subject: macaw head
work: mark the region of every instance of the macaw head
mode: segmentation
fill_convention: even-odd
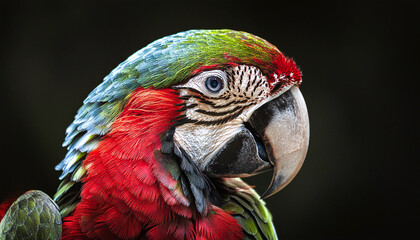
[[[121,128],[121,121],[114,123],[133,107],[131,104],[139,93],[143,91],[142,98],[135,101],[156,102],[156,106],[166,99],[173,99],[172,105],[176,105],[176,114],[169,121],[170,126],[154,134],[159,135],[161,153],[172,155],[189,162],[197,169],[209,177],[231,178],[251,176],[273,168],[273,178],[264,196],[269,196],[277,192],[292,180],[299,170],[303,162],[307,151],[309,138],[309,121],[305,103],[298,86],[301,82],[301,73],[293,60],[286,57],[274,46],[265,40],[249,33],[230,30],[190,30],[159,39],[134,54],[112,71],[96,89],[88,96],[73,123],[68,129],[65,144],[70,149],[66,157],[56,168],[64,171],[61,177],[64,181],[61,193],[67,191],[66,184],[80,181],[89,166],[81,164],[86,154],[95,149],[102,140],[117,127]],[[166,107],[157,107],[150,110],[167,120]],[[154,91],[160,91],[163,95],[148,94]],[[134,116],[140,119],[146,116],[139,113]],[[124,136],[135,136],[125,129],[129,133]],[[126,148],[136,148],[133,144]]]

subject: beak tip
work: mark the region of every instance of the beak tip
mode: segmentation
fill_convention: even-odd
[[[265,199],[275,194],[285,187],[287,184],[288,183],[287,178],[281,175],[278,175],[274,174],[270,184],[268,188],[266,190],[261,196],[261,198]]]

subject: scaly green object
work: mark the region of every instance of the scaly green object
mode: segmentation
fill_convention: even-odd
[[[49,196],[42,192],[37,190],[33,190],[26,193],[19,197],[11,206],[0,223],[0,240],[15,240],[17,239],[22,240],[54,240],[61,239],[61,228],[62,222],[58,207],[54,201]]]

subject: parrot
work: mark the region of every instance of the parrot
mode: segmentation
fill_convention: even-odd
[[[263,199],[273,195],[286,186],[297,174],[306,158],[309,142],[309,120],[306,104],[299,87],[302,81],[302,72],[293,59],[286,56],[267,40],[246,32],[227,29],[201,29],[184,31],[158,39],[133,54],[120,64],[87,96],[67,130],[63,146],[69,151],[55,169],[61,172],[59,187],[53,198],[38,190],[28,192],[6,207],[0,217],[0,239],[169,239],[173,240],[192,239],[278,239],[273,219]],[[273,174],[266,191],[261,195],[241,179],[271,170]]]

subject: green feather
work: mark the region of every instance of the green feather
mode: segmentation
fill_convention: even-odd
[[[74,183],[72,182],[65,182],[63,181],[58,188],[58,190],[55,195],[55,198],[59,198],[60,197],[71,188]]]
[[[277,239],[277,235],[273,224],[271,215],[265,206],[265,202],[261,200],[257,193],[247,185],[239,178],[227,179],[224,182],[227,187],[236,190],[229,194],[226,201],[222,206],[222,209],[231,212],[243,229],[245,239]]]
[[[222,207],[223,210],[236,214],[240,214],[240,215],[244,213],[244,208],[242,207],[238,204],[234,202],[230,201],[228,202],[226,202]]]
[[[239,217],[238,220],[239,224],[243,227],[244,231],[249,234],[254,236],[258,234],[258,228],[255,222],[255,220],[250,217],[248,213],[244,213],[243,216],[245,217]],[[261,240],[261,237],[260,238]]]
[[[0,223],[0,239],[3,240],[15,239],[42,240],[54,240],[61,239],[61,228],[62,222],[58,207],[52,199],[44,193],[40,191],[35,190],[26,193],[17,199],[8,210]]]

